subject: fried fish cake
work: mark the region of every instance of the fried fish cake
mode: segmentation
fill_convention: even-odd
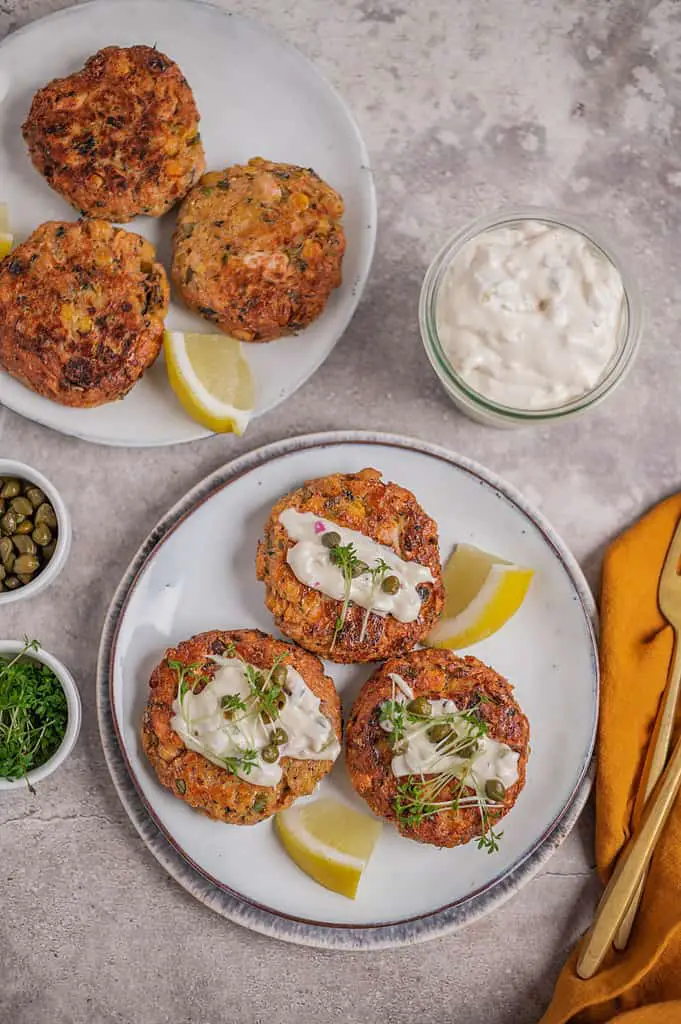
[[[91,407],[122,398],[154,362],[162,346],[164,323],[169,301],[169,287],[164,268],[155,261],[155,248],[144,238],[99,220],[72,223],[50,222],[41,225],[0,264],[0,367],[37,393],[67,406]]]
[[[262,670],[269,670],[277,659],[298,672],[314,695],[320,699],[320,711],[328,719],[339,742],[342,737],[342,718],[339,698],[332,680],[326,675],[318,658],[291,644],[275,639],[260,631],[246,629],[231,631],[216,630],[199,634],[167,651],[164,658],[152,673],[148,701],[143,718],[141,736],[143,748],[160,782],[174,794],[211,818],[237,825],[253,825],[290,806],[297,798],[312,793],[318,783],[334,767],[331,760],[309,760],[281,757],[282,779],[276,786],[259,785],[249,782],[187,747],[172,727],[173,705],[178,692],[179,668],[195,673],[189,677],[197,692],[213,678],[219,666],[211,659],[234,650],[243,661]]]
[[[514,698],[511,685],[494,670],[473,657],[460,658],[449,650],[414,650],[403,657],[389,660],[365,683],[355,701],[347,728],[346,764],[353,786],[375,814],[393,823],[406,838],[441,847],[451,847],[467,843],[498,823],[513,807],[525,783],[529,746],[529,723]],[[474,794],[470,786],[461,791],[458,780],[450,780],[429,800],[427,786],[435,775],[396,777],[392,770],[393,750],[390,734],[381,724],[385,702],[394,699],[396,692],[393,673],[405,682],[416,698],[453,701],[458,711],[468,711],[482,726],[474,730],[484,736],[476,742],[483,744],[489,739],[507,745],[517,756],[517,780],[506,788],[502,801],[488,809],[485,825],[476,802],[437,810],[431,806],[434,800],[440,803]],[[418,793],[425,782],[425,792]],[[477,750],[485,757],[482,746]]]
[[[125,48],[110,45],[90,58],[79,72],[51,82],[36,93],[22,130],[33,164],[54,190],[85,215],[124,223],[139,215],[160,216],[182,199],[204,170],[205,160],[199,132],[199,115],[192,92],[177,64],[155,48],[141,45]]]
[[[444,592],[441,576],[437,526],[421,507],[412,493],[399,485],[382,481],[380,471],[365,469],[355,474],[335,474],[307,482],[304,486],[281,498],[273,508],[265,527],[264,539],[259,542],[256,563],[257,577],[266,585],[266,604],[281,631],[305,648],[337,662],[367,662],[380,660],[410,650],[431,630],[443,606]],[[288,509],[312,513],[344,528],[357,532],[390,549],[406,562],[415,562],[429,570],[432,580],[417,587],[420,600],[417,617],[411,621],[402,621],[390,614],[367,613],[363,607],[350,603],[343,618],[343,602],[299,581],[287,559],[294,542],[279,517]]]
[[[173,240],[172,278],[188,307],[220,327],[225,332],[244,341],[265,342],[302,330],[321,314],[333,289],[341,285],[341,266],[346,242],[340,221],[344,205],[340,196],[311,169],[253,158],[248,164],[206,174],[182,203]]]

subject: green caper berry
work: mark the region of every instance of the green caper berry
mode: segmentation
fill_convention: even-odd
[[[7,576],[4,581],[4,587],[9,590],[14,590],[21,586],[21,582],[16,576],[12,575],[13,576]]]
[[[451,735],[453,731],[452,726],[445,723],[444,723],[431,726],[427,731],[427,736],[432,743],[437,744],[441,742]]]
[[[21,485],[20,481],[12,478],[7,478],[0,492],[0,497],[10,499],[15,497],[21,493]]]
[[[286,694],[282,691],[277,697],[275,702],[277,707],[280,711],[285,707],[287,700]]]
[[[32,504],[33,508],[37,508],[44,502],[46,497],[43,491],[37,487],[29,487],[25,492],[25,496]]]
[[[278,664],[272,671],[271,678],[274,683],[281,686],[286,682],[288,674],[288,670],[286,666],[282,664]]]
[[[25,519],[21,522],[17,526],[15,535],[26,535],[30,534],[33,530],[33,522],[29,519]]]
[[[25,517],[29,517],[33,515],[33,506],[27,498],[22,496],[16,496],[11,503],[11,508],[17,513]]]
[[[461,758],[467,759],[473,756],[477,751],[479,747],[479,743],[475,740],[471,740],[464,744],[463,746],[456,750],[456,755]]]
[[[387,576],[383,581],[380,588],[386,593],[393,595],[397,593],[400,589],[400,582],[398,576]]]
[[[285,744],[288,740],[288,735],[285,730],[281,728],[276,728],[271,737],[271,741],[278,746]]]
[[[412,699],[407,705],[407,710],[411,713],[423,717],[432,717],[432,707],[429,700],[424,697]]]
[[[485,785],[485,793],[488,799],[495,802],[500,802],[504,801],[506,794],[506,788],[500,780],[496,779],[489,779]]]
[[[274,744],[269,744],[262,750],[261,755],[262,759],[267,763],[274,763],[278,760],[279,754],[278,747]]]
[[[352,570],[352,577],[356,578],[366,573],[369,567],[366,563],[362,561],[358,561],[353,565]]]
[[[341,542],[341,538],[340,534],[334,531],[330,531],[323,534],[321,540],[323,546],[330,549],[338,546]]]

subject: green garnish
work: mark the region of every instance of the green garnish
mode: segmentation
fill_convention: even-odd
[[[183,665],[180,661],[168,659],[167,663],[168,667],[176,673],[178,681],[178,702],[182,708],[185,695],[189,691],[195,694],[197,685],[209,682],[208,677],[202,674],[197,676],[197,672],[202,668],[202,662],[195,662],[188,665]]]
[[[223,711],[232,715],[239,711],[247,711],[247,706],[238,694],[231,694],[221,698],[221,707]]]
[[[470,772],[477,750],[477,741],[488,734],[488,725],[476,714],[484,699],[480,697],[477,703],[464,711],[436,716],[419,715],[409,711],[400,701],[395,700],[393,692],[393,700],[384,702],[381,709],[381,719],[391,726],[391,745],[400,740],[404,734],[404,720],[427,723],[430,731],[439,725],[466,725],[466,730],[462,734],[454,728],[433,746],[436,759],[452,755],[462,758],[463,762],[427,777],[425,772],[419,775],[410,775],[398,782],[394,805],[397,820],[404,828],[417,828],[425,819],[447,810],[455,812],[464,807],[476,807],[480,815],[481,833],[477,840],[477,849],[486,849],[490,854],[498,851],[503,832],[494,832],[490,812],[503,805],[503,801],[491,800]],[[453,794],[446,799],[439,799],[444,788],[453,784]],[[405,710],[401,717],[396,708],[401,707]]]
[[[240,772],[248,776],[253,768],[257,767],[258,759],[256,750],[249,749],[244,752],[243,756],[239,757],[230,757],[224,758],[222,762],[225,768],[231,773],[236,775]]]
[[[10,779],[26,778],[29,771],[42,765],[56,752],[66,732],[68,713],[66,697],[57,677],[49,667],[24,656],[31,650],[38,651],[40,644],[25,638],[23,650],[10,660],[0,660],[0,777]]]
[[[272,723],[278,716],[284,688],[273,681],[274,670],[282,663],[284,657],[282,653],[275,658],[271,667],[266,674],[248,664],[244,664],[244,672],[251,691],[252,703],[249,710],[260,714],[263,721]]]

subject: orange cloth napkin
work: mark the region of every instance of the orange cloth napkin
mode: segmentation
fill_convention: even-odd
[[[676,495],[657,506],[611,544],[604,559],[601,599],[601,699],[596,790],[596,859],[600,877],[607,882],[620,850],[632,833],[632,812],[648,746],[666,680],[672,653],[672,631],[660,614],[657,603],[659,577],[676,524],[681,516],[681,495]],[[601,970],[589,981],[579,979],[575,971],[577,949],[572,953],[559,978],[551,1005],[539,1024],[594,1024],[601,1021],[622,1024],[681,1024],[681,797],[675,806],[658,843],[645,887],[645,893],[627,949],[620,953],[611,950]]]

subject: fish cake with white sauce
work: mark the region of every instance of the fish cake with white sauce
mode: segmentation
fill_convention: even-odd
[[[84,215],[125,223],[140,214],[159,217],[184,197],[206,167],[199,131],[199,115],[191,88],[176,63],[154,47],[139,45],[130,47],[108,46],[89,58],[81,71],[50,82],[36,93],[22,131],[32,162],[52,188]]]
[[[410,491],[396,484],[383,482],[379,471],[368,468],[353,474],[338,473],[312,480],[280,499],[272,509],[257,551],[256,571],[266,588],[266,604],[281,631],[302,646],[336,662],[373,662],[410,650],[430,632],[442,608],[444,597],[441,575],[437,527]]]
[[[529,752],[529,723],[513,696],[513,687],[493,669],[472,657],[461,658],[449,650],[415,650],[403,657],[390,659],[364,684],[354,704],[347,727],[346,763],[353,786],[375,814],[394,824],[404,837],[440,847],[453,847],[477,840],[480,847],[493,853],[503,839],[496,826],[513,807],[524,786]]]
[[[297,798],[311,794],[339,755],[342,736],[341,704],[333,682],[325,673],[318,657],[254,629],[204,632],[168,650],[151,675],[149,694],[141,731],[142,746],[160,782],[176,796],[213,819],[236,825],[253,825],[290,806]]]

